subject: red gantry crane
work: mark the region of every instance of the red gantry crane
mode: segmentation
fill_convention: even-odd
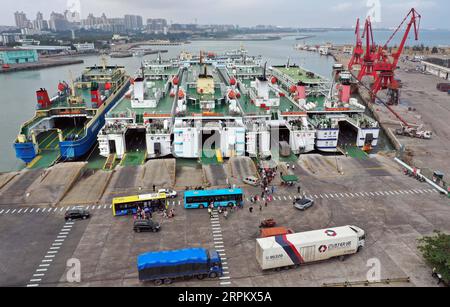
[[[397,80],[395,80],[395,71],[397,68],[399,60],[412,27],[414,26],[415,40],[418,40],[421,16],[413,7],[383,47],[379,47],[378,55],[373,68],[376,73],[375,81],[371,91],[375,94],[384,89],[389,89],[389,99],[388,103],[393,104],[398,104],[399,95],[398,94],[399,84]],[[389,44],[400,30],[409,17],[410,18],[403,37],[399,46],[395,52],[391,54],[388,54],[388,46]]]
[[[358,65],[361,67],[363,63],[362,58],[364,52],[362,39],[360,33],[360,20],[358,17],[355,30],[356,40],[356,45],[351,59],[348,66],[349,71],[351,71],[352,70],[354,65]]]
[[[369,16],[366,20],[363,34],[362,38],[366,38],[366,44],[365,53],[362,62],[361,69],[358,75],[358,80],[361,82],[364,76],[371,76],[375,79],[377,77],[376,72],[374,69],[374,64],[376,60],[378,55],[377,48],[374,42],[374,40],[372,28],[372,24]]]

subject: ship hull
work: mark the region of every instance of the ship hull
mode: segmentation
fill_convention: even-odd
[[[37,150],[35,146],[32,142],[29,142],[25,143],[15,143],[14,146],[16,157],[20,159],[27,164],[31,162],[36,158],[37,154]]]
[[[111,109],[125,94],[130,86],[130,82],[128,81],[117,95],[108,103],[107,107],[103,109],[101,114],[95,119],[92,120],[96,121],[92,123],[87,130],[84,137],[78,140],[74,141],[64,141],[59,143],[60,152],[62,161],[66,161],[75,160],[84,156],[91,150],[97,140],[98,133],[105,123],[105,116]]]

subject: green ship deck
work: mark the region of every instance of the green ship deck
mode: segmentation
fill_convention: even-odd
[[[308,72],[300,67],[288,67],[290,68],[282,67],[275,67],[272,69],[276,70],[285,75],[291,79],[292,83],[295,83],[302,82],[306,84],[315,84],[325,82],[325,80],[321,77],[315,74],[314,73],[314,77],[311,77],[307,75]]]

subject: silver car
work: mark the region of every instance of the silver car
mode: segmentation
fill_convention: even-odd
[[[293,203],[294,207],[299,210],[303,211],[308,209],[312,207],[314,204],[314,200],[304,197],[305,198],[296,198]]]

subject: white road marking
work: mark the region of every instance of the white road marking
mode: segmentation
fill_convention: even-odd
[[[37,287],[40,285],[36,284],[28,284],[27,287]]]
[[[50,247],[50,250],[58,250],[61,248],[56,246],[54,247]]]
[[[30,282],[38,282],[42,281],[42,279],[31,279]]]
[[[215,245],[215,248],[224,248],[224,245]]]
[[[44,263],[49,263],[53,262],[53,259],[45,259],[41,261]]]
[[[231,282],[221,282],[220,285],[231,285]]]
[[[8,209],[5,213],[5,214],[9,213],[11,209]]]
[[[51,265],[49,264],[40,264],[39,267],[48,267]]]
[[[37,269],[36,272],[44,272],[48,271],[48,269]]]
[[[23,208],[21,209],[17,212],[18,214],[21,213],[22,209],[23,210]]]
[[[0,213],[1,215],[4,211],[4,209],[0,211]]]
[[[52,251],[48,251],[47,254],[55,254],[59,252],[56,250]]]
[[[41,277],[45,276],[45,274],[33,274],[33,277]]]
[[[225,277],[221,277],[218,279],[223,280],[227,280],[232,279],[228,276],[223,276]]]

